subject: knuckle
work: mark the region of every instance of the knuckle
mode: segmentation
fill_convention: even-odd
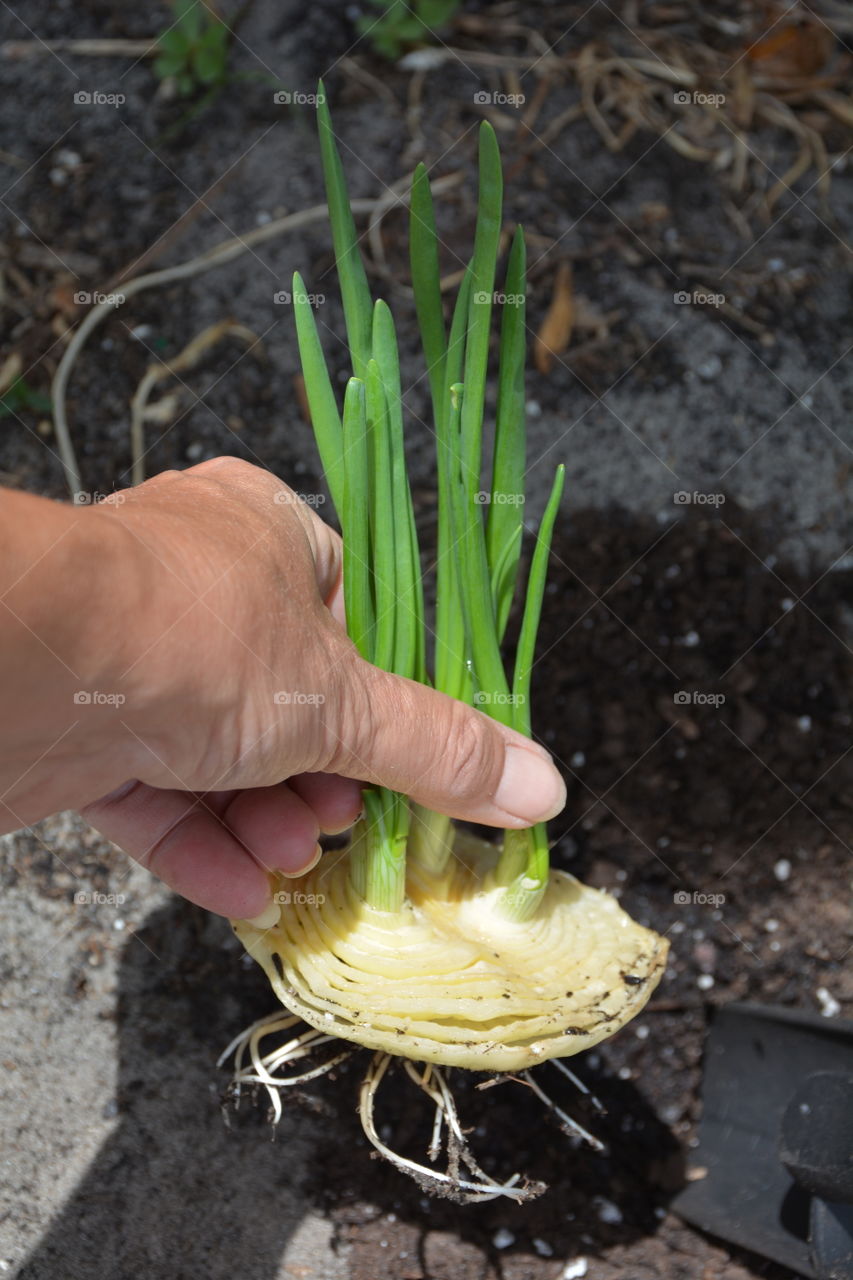
[[[459,799],[465,801],[482,797],[484,790],[489,790],[491,781],[499,776],[503,749],[502,744],[483,716],[460,703],[454,703],[446,731],[438,735],[453,794]]]
[[[328,690],[321,721],[322,729],[317,768],[325,772],[365,776],[378,721],[367,663],[360,657],[354,645],[343,636],[329,635],[326,647],[326,673],[323,684]]]

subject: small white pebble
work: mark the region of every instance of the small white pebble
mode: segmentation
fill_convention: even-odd
[[[774,866],[774,874],[777,880],[781,882],[787,881],[790,877],[792,867],[791,862],[787,859],[779,859]]]
[[[587,1275],[588,1263],[586,1258],[579,1258],[566,1264],[560,1276],[560,1280],[580,1280]]]
[[[723,367],[722,362],[717,354],[712,354],[708,359],[697,365],[696,371],[703,380],[711,380],[717,377],[721,372]]]
[[[535,1251],[540,1256],[545,1257],[549,1257],[553,1256],[553,1248],[548,1242],[540,1238],[534,1238],[532,1243]]]
[[[153,326],[146,324],[140,324],[130,330],[130,337],[138,341],[144,341],[151,337],[153,333]]]
[[[779,923],[777,920],[770,918],[765,921],[764,928],[767,932],[772,933],[777,931],[779,927]]]
[[[584,766],[586,762],[586,757],[584,751],[576,751],[571,758],[570,763],[573,768],[580,768]]]
[[[444,60],[444,51],[440,49],[424,48],[410,51],[399,61],[398,65],[402,70],[419,72],[432,70],[441,66]],[[360,7],[353,7],[360,18],[362,14]]]
[[[797,721],[797,727],[800,732],[805,733],[810,732],[812,727],[812,718],[807,715],[801,715]]]
[[[623,1216],[621,1211],[617,1205],[603,1197],[596,1197],[593,1202],[596,1208],[598,1217],[600,1221],[608,1224],[620,1224],[623,1220]]]
[[[779,952],[781,949],[781,943],[777,940],[773,939],[769,945],[769,949],[774,952]]]
[[[632,1072],[630,1067],[624,1066],[618,1070],[618,1078],[622,1080],[628,1080],[632,1078]]]
[[[526,403],[526,411],[529,416],[533,417],[537,417],[541,416],[541,406],[539,402],[535,400],[531,400]]]
[[[695,630],[691,630],[682,637],[681,642],[684,646],[689,648],[696,647],[700,644],[700,636]]]
[[[816,990],[815,994],[821,1006],[821,1014],[825,1017],[835,1017],[841,1012],[841,1006],[838,1000],[833,997],[826,987],[821,987]]]
[[[700,974],[696,980],[696,986],[701,990],[710,990],[714,985],[715,980],[712,974]]]
[[[256,225],[261,226],[268,224],[271,220],[271,215],[265,211],[259,211],[255,216]]]
[[[787,597],[782,599],[781,604],[782,609],[786,612],[790,611],[794,606],[795,603],[793,599]]]
[[[641,1040],[648,1038],[649,1032],[648,1026],[644,1025],[639,1025],[634,1028],[636,1037]]]
[[[493,1245],[496,1249],[501,1250],[508,1248],[515,1242],[515,1236],[512,1232],[505,1228],[500,1228],[495,1233],[492,1238]]]
[[[113,923],[113,927],[115,931],[120,931],[124,930],[125,926],[125,922],[122,918],[117,918]]]

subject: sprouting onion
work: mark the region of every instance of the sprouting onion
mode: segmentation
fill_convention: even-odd
[[[249,952],[261,963],[288,1014],[251,1030],[244,1045],[253,1063],[241,1077],[274,1088],[305,1076],[278,1079],[271,1071],[334,1036],[407,1061],[407,1071],[433,1097],[450,1129],[457,1126],[441,1067],[523,1072],[537,1063],[574,1054],[612,1034],[644,1005],[663,971],[668,946],[660,936],[632,921],[613,898],[550,866],[545,824],[504,832],[500,846],[483,841],[389,789],[370,786],[345,856],[324,859],[300,881],[281,882],[283,904],[276,923],[236,921],[235,929]],[[507,671],[500,648],[519,587],[525,480],[525,243],[519,228],[512,239],[503,291],[491,475],[485,489],[482,474],[492,316],[502,219],[502,172],[496,137],[489,123],[480,125],[478,210],[473,255],[459,287],[448,330],[440,291],[439,247],[429,181],[423,164],[413,174],[410,209],[410,259],[416,311],[432,403],[438,496],[435,630],[428,650],[420,553],[406,468],[399,358],[392,315],[386,303],[371,298],[331,122],[321,85],[318,113],[321,153],[352,371],[339,407],[304,282],[296,272],[292,293],[304,380],[324,475],[343,530],[346,628],[364,658],[384,669],[433,686],[530,736],[530,682],[552,534],[563,490],[564,467],[558,466],[531,556],[513,668]],[[315,1030],[288,1042],[299,1048],[260,1055],[262,1035],[293,1025],[294,1014]],[[379,1058],[364,1086],[361,1111],[367,1133],[382,1151],[372,1121],[373,1094],[388,1064]],[[460,1183],[459,1195],[512,1193],[480,1181],[474,1191]]]

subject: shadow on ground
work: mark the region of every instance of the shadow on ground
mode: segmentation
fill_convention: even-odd
[[[237,1130],[227,1130],[220,1111],[219,1093],[225,1078],[215,1070],[215,1056],[241,1024],[269,1011],[270,1001],[262,976],[244,965],[226,923],[175,900],[128,940],[121,968],[117,1014],[120,1045],[117,1096],[108,1106],[121,1120],[73,1196],[19,1273],[23,1280],[116,1280],[129,1276],[222,1279],[240,1274],[261,1279],[277,1276],[282,1253],[306,1206],[300,1183],[310,1148],[311,1119],[301,1115],[283,1143],[269,1143],[260,1109]]]

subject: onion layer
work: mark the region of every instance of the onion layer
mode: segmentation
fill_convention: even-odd
[[[261,964],[282,1004],[317,1029],[373,1049],[416,1060],[487,1071],[520,1071],[550,1058],[568,1056],[589,1048],[616,1031],[643,1007],[663,974],[669,945],[662,937],[633,921],[612,896],[582,884],[567,873],[552,870],[542,904],[534,918],[521,924],[505,920],[497,909],[500,893],[491,880],[498,850],[465,832],[456,832],[455,855],[445,876],[432,879],[410,868],[407,898],[400,912],[379,912],[368,905],[352,890],[346,853],[327,854],[307,876],[277,884],[280,919],[271,929],[260,929],[245,921],[234,922],[234,929],[249,953]]]

